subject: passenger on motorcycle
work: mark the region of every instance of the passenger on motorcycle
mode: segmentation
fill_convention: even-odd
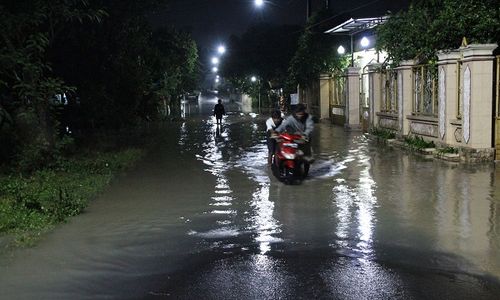
[[[303,148],[304,153],[308,160],[312,160],[312,152],[310,142],[310,136],[314,129],[314,122],[312,116],[306,112],[306,108],[303,103],[299,103],[295,108],[292,114],[283,120],[283,122],[274,130],[279,133],[284,132],[284,131],[295,134],[299,134],[303,136],[306,142],[302,148]]]
[[[272,112],[272,114],[270,118],[266,120],[266,133],[267,137],[268,155],[268,163],[270,166],[272,158],[272,154],[274,154],[276,147],[276,139],[270,137],[273,135],[275,129],[282,123],[283,119],[281,113],[281,111],[277,110]]]

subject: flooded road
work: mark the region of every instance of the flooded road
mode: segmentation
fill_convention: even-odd
[[[0,299],[432,299],[500,299],[500,193],[499,170],[493,165],[457,165],[430,160],[377,144],[361,133],[350,133],[329,124],[318,124],[312,138],[316,161],[311,168],[309,179],[297,186],[286,186],[276,180],[267,165],[267,150],[264,137],[264,116],[240,112],[236,104],[225,103],[228,114],[221,127],[215,126],[210,114],[216,99],[206,94],[196,103],[185,103],[186,122],[171,124],[158,144],[138,166],[117,180],[81,214],[48,235],[35,248],[19,250],[0,259]]]

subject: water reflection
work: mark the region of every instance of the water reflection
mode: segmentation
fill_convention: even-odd
[[[276,236],[281,232],[279,222],[273,217],[275,204],[270,199],[270,184],[269,172],[267,172],[267,147],[262,144],[254,147],[242,157],[242,162],[246,172],[258,185],[252,195],[251,205],[253,209],[252,211],[253,215],[250,219],[249,229],[255,232],[255,241],[259,246],[260,254],[265,254],[271,250],[271,244],[274,243],[282,242],[282,239]]]
[[[367,256],[373,252],[373,242],[372,238],[375,221],[374,209],[378,199],[374,196],[375,182],[371,175],[371,166],[370,158],[367,154],[368,150],[366,141],[361,139],[353,143],[353,149],[349,150],[349,155],[338,165],[345,166],[349,164],[349,181],[344,180],[345,174],[340,173],[336,180],[336,184],[333,189],[333,198],[336,214],[335,216],[338,221],[336,232],[338,238],[336,241],[336,247],[340,248],[339,251],[356,253],[357,252]]]
[[[201,151],[203,155],[198,154],[195,156],[205,164],[205,171],[215,176],[215,183],[212,197],[211,195],[209,205],[215,208],[205,213],[215,216],[219,216],[217,224],[223,226],[218,228],[210,230],[206,232],[193,233],[204,238],[214,239],[232,237],[239,235],[238,229],[233,226],[233,218],[237,213],[236,209],[232,209],[233,201],[233,192],[230,186],[230,181],[226,174],[230,167],[230,160],[225,153],[226,144],[230,142],[230,129],[226,126],[216,124],[210,120],[203,120],[203,128],[205,128],[205,140],[202,144]],[[213,245],[218,246],[217,241]]]

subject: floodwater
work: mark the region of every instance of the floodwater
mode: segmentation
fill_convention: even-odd
[[[429,160],[375,143],[362,133],[350,133],[329,124],[317,124],[313,139],[315,159],[309,178],[300,185],[288,186],[276,181],[267,165],[264,138],[264,116],[240,112],[237,105],[225,103],[229,113],[221,127],[214,126],[210,113],[215,101],[214,96],[204,95],[197,102],[184,104],[186,121],[169,125],[161,141],[139,165],[117,180],[81,214],[45,236],[35,248],[17,250],[0,258],[0,299],[500,299],[500,193],[499,170],[493,165],[461,165]]]

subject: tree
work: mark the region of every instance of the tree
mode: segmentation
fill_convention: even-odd
[[[2,30],[0,34],[1,41],[0,46],[0,106],[4,114],[8,113],[16,123],[24,122],[23,126],[16,125],[17,129],[26,128],[23,132],[17,132],[18,143],[25,144],[37,145],[36,149],[49,155],[53,150],[56,143],[57,123],[53,117],[53,110],[56,104],[55,96],[74,89],[66,85],[62,79],[54,75],[52,65],[47,59],[48,51],[58,33],[58,29],[71,24],[89,21],[100,21],[105,15],[105,11],[89,9],[87,0],[57,0],[53,1],[43,0],[35,1],[19,0],[17,1],[4,1],[0,7],[0,26]]]
[[[500,38],[500,7],[497,0],[465,0],[461,1],[447,0],[422,0],[412,4],[408,10],[392,15],[388,22],[378,27],[377,33],[378,39],[377,48],[388,52],[390,58],[394,64],[398,64],[401,60],[414,59],[424,62],[435,60],[436,50],[457,49],[460,45],[464,36],[472,43],[479,43],[498,42]]]
[[[115,129],[130,126],[146,120],[155,120],[158,116],[158,106],[165,100],[173,99],[177,100],[180,93],[189,88],[188,84],[193,85],[197,56],[196,45],[190,36],[172,29],[163,29],[153,30],[147,22],[147,12],[161,5],[161,1],[99,1],[110,14],[102,23],[82,28],[68,28],[59,44],[64,46],[55,49],[53,58],[57,62],[57,72],[70,83],[79,88],[73,96],[75,118],[68,118],[72,123],[70,127],[84,130]]]
[[[197,47],[189,35],[172,29],[155,32],[147,22],[147,15],[149,11],[165,3],[165,0],[125,1],[105,0],[39,0],[35,1],[19,0],[15,1],[3,1],[0,7],[0,89],[0,138],[10,151],[0,153],[1,158],[11,158],[16,153],[18,158],[27,157],[31,154],[41,163],[50,161],[65,131],[59,129],[68,127],[77,138],[94,130],[119,129],[135,125],[144,120],[151,120],[158,113],[159,95],[178,100],[178,95],[193,87],[196,78],[197,62]],[[164,41],[160,42],[159,35]]]
[[[326,10],[319,12],[308,20],[305,28],[300,37],[297,50],[294,55],[289,67],[288,85],[293,89],[299,84],[305,85],[318,78],[321,73],[332,72],[344,69],[347,65],[345,59],[337,55],[336,51],[334,46],[337,42],[336,38],[324,34],[324,28],[315,24],[322,24],[322,20],[330,17],[331,12]]]
[[[166,104],[173,104],[177,107],[179,96],[186,92],[194,89],[198,78],[198,52],[196,44],[189,34],[170,28],[163,28],[153,32],[152,43],[152,51],[151,60],[153,87],[155,98],[166,100]]]

